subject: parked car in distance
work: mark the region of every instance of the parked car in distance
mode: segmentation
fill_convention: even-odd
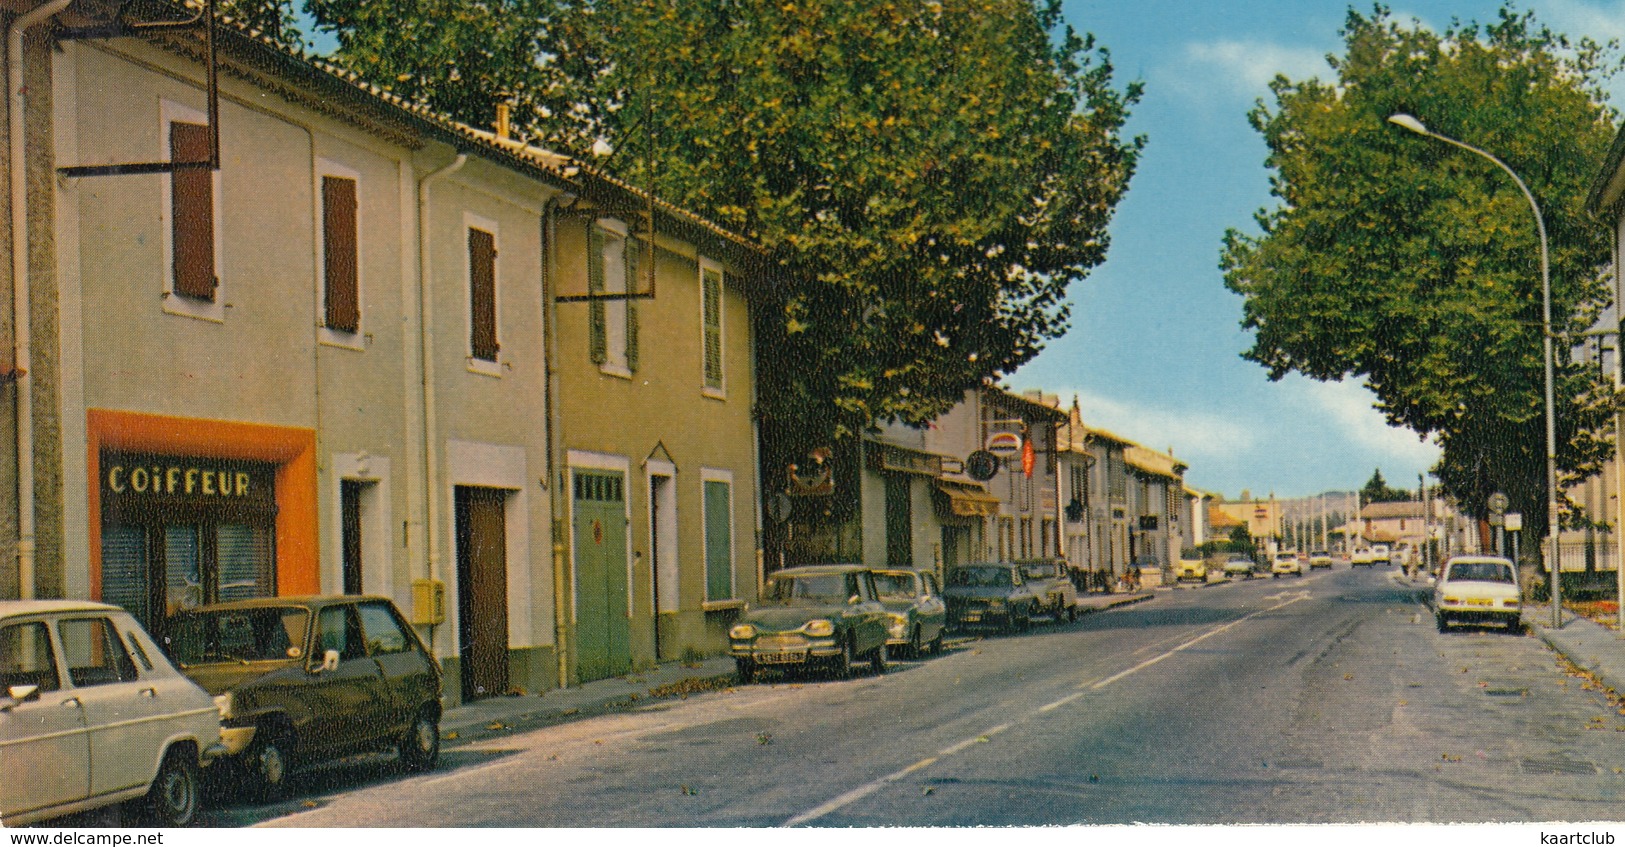
[[[1284,575],[1294,575],[1300,577],[1304,575],[1304,569],[1297,553],[1292,551],[1280,551],[1273,555],[1271,571],[1272,578],[1278,578]]]
[[[1372,567],[1376,562],[1375,553],[1369,548],[1361,547],[1354,550],[1350,557],[1350,561],[1351,567],[1361,567],[1359,566]]]
[[[827,667],[837,678],[849,678],[853,660],[866,657],[876,674],[887,672],[890,615],[878,596],[873,572],[859,563],[787,567],[768,576],[759,601],[748,605],[739,621],[729,630],[730,648],[741,683],[752,681],[760,668]]]
[[[1225,562],[1223,566],[1223,573],[1228,578],[1241,577],[1251,579],[1254,573],[1255,567],[1253,559],[1242,554],[1233,554]]]
[[[1034,616],[1041,613],[1045,600],[1028,585],[1019,566],[1012,563],[979,563],[957,566],[949,571],[944,593],[948,606],[949,627],[956,628],[996,626],[1007,631],[1026,629]]]
[[[1446,631],[1451,623],[1503,623],[1509,632],[1522,632],[1521,597],[1514,566],[1510,560],[1491,556],[1463,556],[1450,559],[1443,567],[1433,593],[1436,622],[1440,632]]]
[[[884,568],[874,570],[874,579],[879,599],[888,613],[888,652],[894,646],[899,652],[918,659],[928,651],[934,654],[942,651],[946,626],[946,603],[937,584],[935,572],[909,569]]]
[[[175,669],[154,640],[126,610],[87,600],[0,601],[0,825],[15,826],[143,797],[149,816],[162,827],[192,824],[201,805],[200,768],[222,752],[220,714],[212,697]]]
[[[1382,566],[1386,566],[1390,564],[1392,553],[1389,545],[1380,543],[1372,544],[1370,553],[1373,565]]]
[[[1329,552],[1317,550],[1310,553],[1309,560],[1309,565],[1311,569],[1325,568],[1329,569],[1333,567],[1333,558]]]
[[[263,598],[203,606],[179,612],[167,621],[170,652],[186,675],[217,697],[228,758],[222,762],[248,778],[249,788],[262,797],[278,796],[296,768],[361,752],[397,748],[402,766],[413,771],[432,769],[439,758],[442,680],[440,667],[391,601],[382,597],[350,595]]]
[[[1175,572],[1175,578],[1176,582],[1192,581],[1205,583],[1207,579],[1207,568],[1206,561],[1198,550],[1190,549],[1181,552]]]
[[[1035,593],[1044,600],[1043,607],[1044,613],[1052,615],[1056,621],[1064,620],[1073,621],[1077,616],[1077,591],[1069,576],[1065,559],[1046,559],[1021,560],[1016,563],[1021,566],[1022,576]]]

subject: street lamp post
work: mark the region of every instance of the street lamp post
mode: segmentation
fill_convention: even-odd
[[[1533,212],[1539,237],[1543,303],[1544,402],[1545,406],[1547,507],[1548,514],[1547,529],[1549,544],[1550,588],[1553,629],[1562,626],[1559,548],[1558,544],[1558,493],[1557,489],[1553,338],[1551,324],[1551,293],[1547,236],[1542,213],[1535,198],[1523,181],[1509,166],[1488,152],[1455,139],[1431,131],[1416,117],[1403,113],[1396,113],[1388,117],[1389,122],[1407,130],[1479,155],[1493,163],[1509,175],[1525,197]]]

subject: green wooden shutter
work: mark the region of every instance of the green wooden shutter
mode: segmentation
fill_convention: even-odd
[[[590,300],[588,304],[589,320],[589,357],[594,364],[604,364],[607,360],[606,312],[603,300]],[[588,295],[604,293],[604,264],[603,260],[604,240],[603,233],[594,223],[589,227],[587,251]]]
[[[707,599],[712,600],[732,599],[733,590],[732,581],[730,486],[726,481],[707,481],[703,482],[704,492],[705,550]]]
[[[625,260],[624,265],[626,272],[625,291],[629,296],[625,301],[625,358],[628,369],[634,372],[638,370],[639,356],[639,329],[637,301],[629,297],[640,290],[645,246],[640,240],[629,237],[625,240]]]
[[[703,367],[705,387],[718,390],[723,389],[722,312],[722,297],[723,281],[721,273],[711,268],[703,268],[702,273],[703,323]]]

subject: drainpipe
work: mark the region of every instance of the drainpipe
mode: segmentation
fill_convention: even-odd
[[[421,178],[418,185],[419,278],[420,344],[423,414],[423,450],[425,485],[425,577],[431,580],[437,579],[439,554],[438,540],[439,514],[438,506],[439,482],[437,452],[438,433],[434,386],[434,335],[432,315],[432,287],[430,205],[429,189],[432,183],[461,169],[467,162],[467,155],[459,152],[453,161]],[[430,626],[430,649],[434,649],[433,639],[434,627]]]
[[[23,67],[23,38],[25,30],[50,18],[66,7],[72,0],[52,0],[18,17],[9,28],[7,42],[10,205],[10,225],[12,264],[15,389],[18,541],[17,548],[19,596],[22,600],[35,597],[34,443],[31,366],[31,308],[28,275],[27,201],[24,112],[26,104]]]
[[[546,485],[550,507],[550,543],[553,584],[554,632],[557,686],[561,689],[569,687],[567,639],[568,633],[566,594],[568,583],[565,577],[567,547],[564,519],[566,483],[559,454],[563,439],[557,396],[559,391],[555,288],[556,282],[556,212],[561,196],[554,196],[544,206],[542,220],[542,304],[546,350],[544,354],[546,439]]]

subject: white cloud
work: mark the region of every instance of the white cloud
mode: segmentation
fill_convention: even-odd
[[[1194,456],[1233,453],[1250,449],[1257,445],[1257,433],[1238,420],[1184,408],[1167,408],[1108,398],[1082,391],[1062,390],[1054,393],[1066,400],[1075,394],[1079,397],[1081,415],[1085,425],[1102,428],[1154,450],[1164,451],[1172,447],[1174,454],[1183,458]]]
[[[1216,84],[1223,85],[1231,94],[1254,98],[1266,96],[1269,83],[1278,73],[1296,81],[1315,76],[1328,76],[1330,68],[1325,61],[1326,51],[1307,47],[1296,47],[1253,41],[1220,40],[1215,42],[1190,43],[1185,46],[1183,62],[1178,74],[1188,92]]]
[[[1282,383],[1287,390],[1304,395],[1304,400],[1318,411],[1315,420],[1333,431],[1329,435],[1346,439],[1352,452],[1368,452],[1391,457],[1399,464],[1424,467],[1431,466],[1439,457],[1439,449],[1431,439],[1423,440],[1410,430],[1391,426],[1375,407],[1375,396],[1363,384],[1350,381],[1327,383],[1300,378],[1289,378]]]

